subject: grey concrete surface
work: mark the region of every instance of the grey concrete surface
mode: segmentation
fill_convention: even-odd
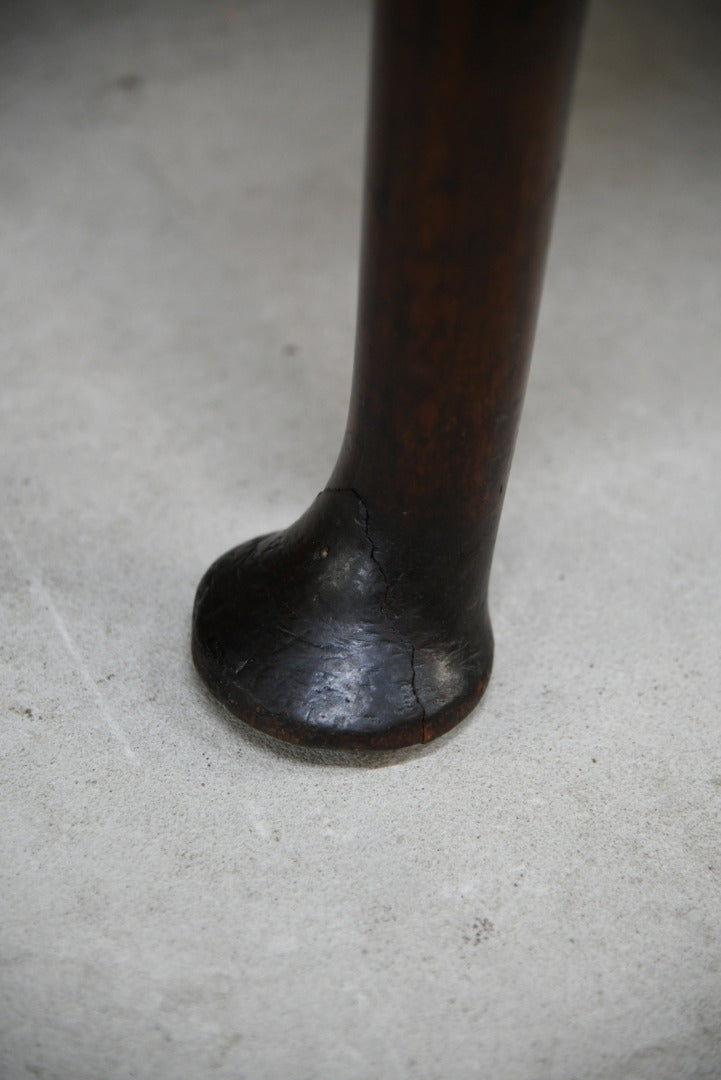
[[[721,14],[711,4],[600,0],[589,18],[528,396],[493,572],[492,607],[498,649],[487,698],[457,732],[427,749],[376,761],[293,753],[231,724],[199,685],[188,659],[189,618],[195,584],[210,560],[237,541],[291,522],[326,482],[343,430],[353,342],[368,32],[368,6],[348,0],[31,2],[3,8],[0,41],[1,414],[0,633],[2,744],[0,1023],[3,1080],[239,1080],[716,1080],[721,1074],[720,722],[721,510]]]

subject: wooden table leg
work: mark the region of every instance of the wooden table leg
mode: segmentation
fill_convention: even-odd
[[[287,530],[248,542],[224,555],[209,569],[198,588],[193,623],[193,660],[211,691],[238,717],[278,738],[306,745],[387,749],[430,740],[451,728],[473,708],[488,682],[494,645],[486,606],[488,576],[526,379],[583,9],[582,0],[496,0],[382,0],[377,4],[356,359],[347,433],[332,479],[305,514]]]

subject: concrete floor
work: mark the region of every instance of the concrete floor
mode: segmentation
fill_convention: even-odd
[[[194,677],[187,646],[194,586],[210,560],[237,541],[290,523],[326,482],[344,427],[353,340],[369,9],[357,0],[30,2],[5,7],[0,41],[1,480],[2,950],[2,1080],[239,1080],[717,1080],[721,1073],[721,570],[718,557],[721,522],[721,15],[703,2],[600,0],[589,18],[528,397],[495,560],[491,598],[498,658],[483,704],[455,733],[431,747],[381,761],[296,753],[231,724]]]

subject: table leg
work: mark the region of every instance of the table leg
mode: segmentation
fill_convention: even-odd
[[[238,717],[278,738],[306,745],[387,749],[430,740],[448,730],[473,708],[488,682],[494,648],[486,601],[490,565],[524,392],[583,9],[582,0],[519,0],[509,3],[468,0],[379,0],[376,13],[356,358],[348,425],[340,456],[328,486],[290,529],[246,543],[223,556],[207,572],[198,589],[193,622],[193,657],[210,690]]]

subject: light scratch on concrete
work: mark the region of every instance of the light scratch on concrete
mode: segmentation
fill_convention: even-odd
[[[66,650],[73,661],[74,666],[86,689],[95,700],[100,715],[110,732],[121,745],[126,756],[134,760],[136,756],[130,745],[124,732],[112,714],[72,637],[63,618],[54,601],[50,592],[41,579],[32,569],[23,557],[13,535],[5,527],[3,531],[9,546],[12,550],[18,563],[22,566],[29,582],[30,590],[37,598],[41,607],[47,611]]]

